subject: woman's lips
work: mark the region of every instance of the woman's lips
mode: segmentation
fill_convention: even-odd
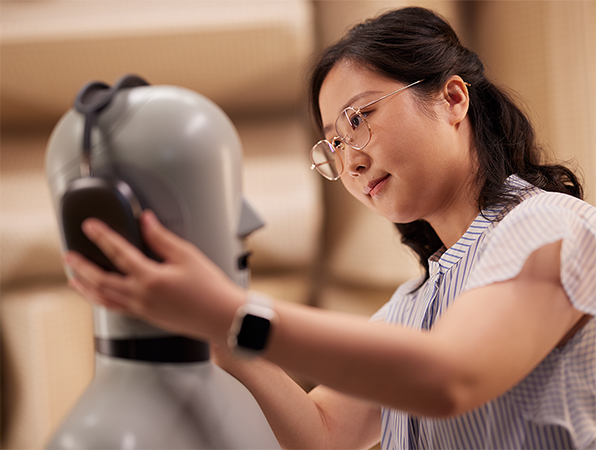
[[[372,181],[364,188],[364,193],[373,197],[379,193],[388,179],[390,175],[391,174],[389,174],[384,177]]]

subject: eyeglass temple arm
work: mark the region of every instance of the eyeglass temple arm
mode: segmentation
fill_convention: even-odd
[[[390,93],[380,98],[366,104],[358,108],[358,112],[359,111],[368,107],[388,97],[398,93],[423,81],[425,80],[421,79],[397,90]]]

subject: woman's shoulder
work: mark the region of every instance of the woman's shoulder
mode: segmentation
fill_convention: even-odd
[[[593,294],[596,290],[596,208],[588,203],[567,194],[542,191],[525,199],[511,210],[494,228],[487,236],[476,265],[467,285],[467,289],[513,278],[519,273],[529,255],[546,244],[562,241],[561,260],[561,278],[570,299],[580,309],[594,313],[596,306]]]
[[[508,215],[534,214],[543,211],[558,211],[565,210],[584,218],[593,220],[596,215],[596,207],[590,204],[585,201],[565,193],[541,191],[522,200],[519,204],[514,207]]]
[[[581,222],[592,228],[596,227],[596,207],[585,201],[568,194],[557,192],[549,192],[535,187],[524,181],[518,179],[519,183],[516,184],[514,189],[518,199],[518,203],[509,205],[502,210],[500,215],[495,222],[490,234],[511,233],[515,235],[531,232],[537,228],[545,228],[543,232],[548,233],[547,223],[557,222],[566,227],[575,222]]]
[[[593,214],[596,209],[593,205],[571,195],[559,192],[552,192],[544,190],[535,186],[529,182],[514,174],[510,176],[506,179],[502,190],[511,198],[515,198],[516,200],[502,207],[500,217],[496,217],[498,222],[510,213],[515,212],[515,215],[540,211],[541,209],[558,208],[563,208],[572,211],[576,211],[582,214]]]
[[[561,239],[574,239],[585,233],[596,235],[596,207],[582,200],[567,194],[537,190],[509,210],[491,229],[484,244],[487,247],[496,247],[508,248],[507,251],[526,248],[526,251],[533,251],[539,246]]]

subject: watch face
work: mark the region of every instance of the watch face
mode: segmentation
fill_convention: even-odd
[[[264,350],[271,325],[270,319],[250,314],[246,314],[243,319],[241,328],[237,336],[237,345],[241,347],[251,349],[257,351]]]

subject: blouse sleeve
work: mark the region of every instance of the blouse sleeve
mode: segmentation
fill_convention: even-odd
[[[582,201],[568,195],[555,193],[544,193],[531,198],[523,202],[511,211],[495,228],[487,238],[483,252],[466,285],[467,290],[514,278],[519,274],[527,258],[536,250],[550,243],[562,241],[560,275],[564,289],[575,308],[587,314],[596,315],[596,208]]]

